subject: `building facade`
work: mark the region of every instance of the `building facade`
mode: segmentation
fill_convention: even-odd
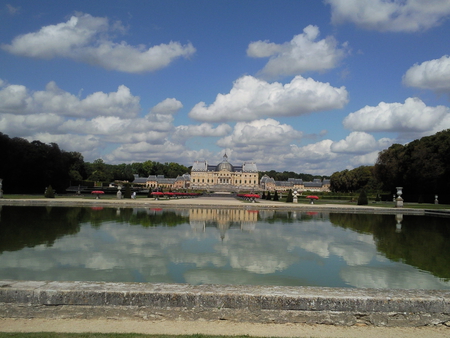
[[[298,192],[310,191],[313,192],[330,192],[330,180],[324,179],[326,180],[315,179],[311,182],[305,182],[301,179],[289,178],[288,181],[276,181],[272,178],[264,174],[260,181],[260,186],[262,190],[267,191],[282,191],[295,190]]]
[[[249,190],[259,190],[259,184],[257,165],[253,162],[244,162],[242,166],[234,166],[228,162],[228,156],[225,154],[221,163],[217,165],[210,165],[205,161],[197,161],[193,164],[190,176],[191,180],[190,184],[193,189],[209,190],[214,191],[228,191],[233,192]]]

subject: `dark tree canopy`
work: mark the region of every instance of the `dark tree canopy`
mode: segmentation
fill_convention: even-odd
[[[82,175],[83,158],[80,153],[62,151],[56,143],[47,144],[37,141],[30,142],[21,138],[9,138],[7,135],[0,133],[0,176],[3,180],[3,190],[7,193],[43,193],[50,184],[56,192],[62,192],[70,185],[70,175]]]
[[[394,144],[379,153],[378,158],[374,166],[363,166],[350,170],[345,170],[333,173],[331,177],[331,190],[335,192],[357,192],[363,190],[367,192],[377,192],[382,191],[392,193],[396,192],[395,188],[401,186],[409,194],[419,196],[423,194],[438,194],[447,195],[450,190],[450,151],[450,130],[445,130],[434,135],[421,138],[405,145]]]
[[[62,193],[71,185],[76,185],[81,181],[91,181],[110,182],[116,180],[133,182],[135,173],[144,178],[150,175],[163,175],[174,178],[189,172],[189,168],[173,162],[164,164],[148,160],[142,163],[122,164],[107,164],[100,158],[91,163],[85,162],[81,153],[62,151],[56,143],[45,144],[39,141],[30,142],[22,138],[10,138],[4,134],[0,133],[0,176],[3,180],[3,189],[5,193],[44,193],[47,187],[51,185],[56,193]]]
[[[379,187],[373,175],[373,166],[361,166],[351,170],[345,170],[338,172],[333,173],[330,180],[330,190],[334,192],[341,192],[348,193],[357,192],[362,190],[371,191],[377,191]]]
[[[447,194],[450,187],[450,183],[448,179],[450,174],[450,130],[445,130],[434,135],[421,138],[406,145],[395,144],[380,153],[374,168],[374,174],[376,179],[383,185],[383,189],[387,191],[393,191],[396,186],[401,186],[406,188],[409,193],[420,194]]]

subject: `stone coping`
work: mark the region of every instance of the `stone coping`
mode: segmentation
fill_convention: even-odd
[[[342,205],[332,204],[299,204],[260,200],[255,203],[246,202],[232,197],[202,197],[193,198],[157,200],[149,198],[125,199],[95,199],[73,198],[39,199],[0,199],[0,206],[4,205],[13,206],[83,206],[124,207],[131,208],[135,207],[188,208],[231,208],[267,210],[308,211],[336,212],[345,213],[363,213],[386,214],[425,215],[426,211],[421,209],[374,207],[343,204]],[[440,214],[450,214],[450,210],[440,210]]]
[[[86,319],[101,318],[159,320],[228,320],[238,322],[331,324],[336,325],[414,326],[435,325],[450,325],[450,291],[438,290],[353,289],[349,288],[261,286],[201,285],[132,283],[25,281],[0,280],[0,318],[81,318]]]

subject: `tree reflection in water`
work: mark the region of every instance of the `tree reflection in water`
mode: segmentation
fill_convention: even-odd
[[[377,287],[448,288],[450,255],[450,226],[445,218],[414,216],[405,215],[402,220],[394,215],[348,214],[270,210],[255,210],[214,208],[166,209],[154,208],[15,207],[3,206],[0,210],[0,278],[29,279],[131,281],[156,282],[256,284],[261,285],[295,285]],[[399,219],[402,227],[397,227]]]

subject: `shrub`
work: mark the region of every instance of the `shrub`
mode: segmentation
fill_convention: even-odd
[[[279,201],[279,197],[277,191],[275,191],[273,199],[273,201]]]
[[[266,197],[266,200],[271,200],[271,195],[269,190]]]
[[[45,196],[47,198],[55,198],[55,193],[51,185],[49,185],[45,191],[44,197]]]
[[[287,203],[292,203],[293,201],[293,194],[291,189],[289,189],[288,194],[286,200]]]
[[[358,198],[357,205],[368,205],[368,200],[365,190],[362,190]]]
[[[130,198],[131,200],[131,189],[130,184],[126,184],[125,187],[124,198]]]

